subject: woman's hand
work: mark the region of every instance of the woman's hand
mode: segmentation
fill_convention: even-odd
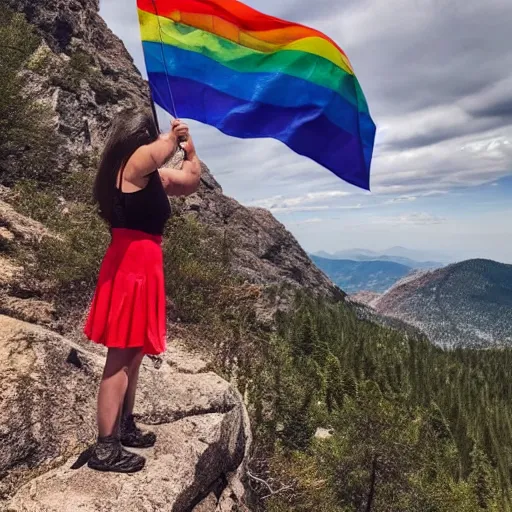
[[[189,134],[187,140],[184,141],[180,143],[180,147],[185,151],[186,155],[186,160],[189,161],[197,158],[197,156],[195,146],[191,136]]]
[[[176,119],[172,121],[171,126],[171,132],[177,137],[178,141],[184,141],[188,139],[189,135],[189,129],[188,125],[184,123],[180,120]]]
[[[156,140],[166,144],[164,149],[168,154],[168,156],[174,154],[178,146],[178,139],[175,133],[171,129],[171,131],[159,135],[159,138]]]
[[[172,124],[172,131],[178,139],[180,147],[186,152],[186,158],[181,169],[161,168],[159,170],[162,181],[167,194],[171,196],[184,196],[189,195],[195,192],[199,185],[201,174],[201,164],[197,156],[195,146],[189,132],[188,126],[179,120],[175,120]]]
[[[177,136],[179,145],[186,153],[188,161],[196,157],[196,151],[194,143],[190,134],[188,125],[182,122],[178,118],[172,122],[171,128],[173,133]]]

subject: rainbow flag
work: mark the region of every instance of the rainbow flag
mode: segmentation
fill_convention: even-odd
[[[216,127],[224,133],[241,138],[273,138],[281,141],[297,153],[310,158],[349,183],[369,190],[371,160],[374,146],[375,130],[364,95],[347,56],[334,41],[317,30],[263,14],[236,0],[137,0],[143,48],[150,86],[156,104],[176,117],[193,119]]]

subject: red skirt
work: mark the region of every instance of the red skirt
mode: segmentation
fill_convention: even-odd
[[[157,355],[163,353],[166,347],[166,301],[161,243],[162,237],[148,234],[141,231],[115,228],[112,232],[112,240],[103,260],[99,274],[98,283],[84,330],[85,334],[90,340],[110,348],[143,348],[144,354]]]

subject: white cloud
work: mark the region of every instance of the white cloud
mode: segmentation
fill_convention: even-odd
[[[265,208],[274,211],[308,211],[320,209],[326,209],[330,208],[327,204],[312,206],[317,203],[323,203],[350,195],[350,193],[346,191],[334,190],[335,191],[313,192],[301,196],[286,198],[281,195],[254,201],[248,203],[247,206],[252,206]]]
[[[384,204],[388,205],[391,204],[408,203],[413,202],[417,200],[417,196],[413,196],[403,195],[404,196],[400,196],[387,200]]]
[[[324,219],[316,217],[315,218],[311,218],[300,221],[291,222],[290,224],[296,226],[307,225],[314,224],[318,224],[326,221]]]
[[[404,194],[430,190],[449,191],[462,187],[477,186],[487,182],[491,182],[510,174],[512,169],[512,145],[504,143],[512,138],[512,125],[505,128],[439,142],[431,145],[388,152],[377,156],[375,162],[373,181],[373,190],[382,193],[400,193]]]
[[[394,217],[374,217],[370,220],[372,224],[397,225],[419,226],[445,223],[448,219],[438,216],[423,212],[421,213],[414,213],[406,214]]]

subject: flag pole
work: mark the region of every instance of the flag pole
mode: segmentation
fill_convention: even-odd
[[[155,124],[157,128],[158,132],[160,132],[160,130],[158,118],[156,110],[155,104],[152,93],[151,88],[152,87],[149,87],[150,95],[150,102],[153,115]]]
[[[153,115],[155,124],[158,132],[160,132],[160,130],[158,118],[151,88],[149,88],[150,92],[150,102]],[[186,161],[187,157],[187,153],[185,149],[180,147],[180,148],[184,155],[184,158]],[[183,137],[179,137],[179,142],[185,142],[187,139]]]

